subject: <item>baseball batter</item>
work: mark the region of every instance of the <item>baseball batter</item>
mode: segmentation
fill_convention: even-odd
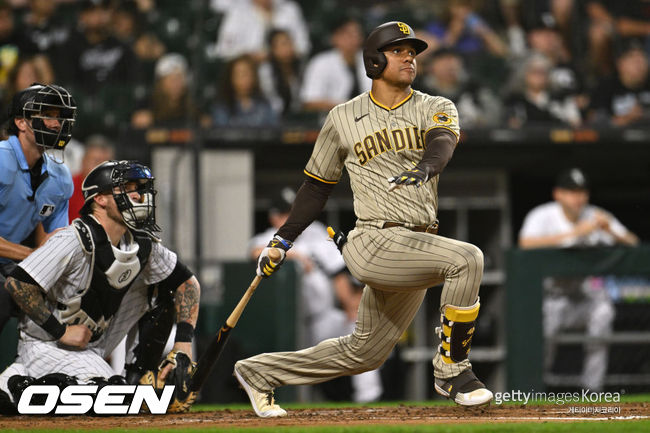
[[[258,275],[270,276],[284,260],[274,264],[267,256],[271,246],[287,251],[296,237],[317,217],[345,167],[349,173],[357,222],[342,250],[346,264],[353,275],[366,284],[362,298],[355,330],[351,335],[327,340],[301,351],[263,354],[236,362],[234,374],[248,395],[257,415],[263,417],[285,416],[286,412],[273,401],[273,389],[283,385],[313,384],[343,375],[355,374],[377,368],[384,362],[418,310],[429,287],[444,283],[441,296],[441,326],[437,330],[442,341],[433,360],[436,391],[464,406],[487,404],[493,395],[474,375],[468,357],[479,307],[478,292],[483,270],[483,254],[473,245],[437,235],[437,194],[438,176],[451,158],[459,137],[459,122],[455,105],[445,98],[432,96],[413,90],[411,85],[416,75],[416,55],[427,48],[427,43],[416,38],[410,26],[401,22],[388,22],[372,31],[364,45],[364,62],[368,76],[373,79],[372,89],[331,110],[320,133],[305,171],[307,178],[297,195],[288,219],[258,258]]]
[[[10,412],[24,387],[32,383],[60,384],[81,383],[127,383],[118,376],[104,359],[150,308],[150,289],[155,283],[159,298],[168,289],[175,291],[176,338],[172,355],[179,364],[182,352],[185,364],[189,365],[192,356],[191,341],[198,314],[199,283],[189,270],[177,259],[176,254],[164,247],[154,233],[159,230],[155,223],[153,177],[147,167],[132,161],[109,161],[98,166],[89,173],[82,185],[86,201],[81,211],[82,217],[54,235],[42,246],[20,263],[7,279],[5,287],[25,314],[19,325],[20,335],[17,360],[0,375],[0,412]],[[171,373],[171,366],[158,375],[162,380]]]

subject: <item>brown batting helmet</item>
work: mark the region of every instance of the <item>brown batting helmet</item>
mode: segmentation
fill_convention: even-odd
[[[387,65],[387,60],[385,54],[381,51],[388,45],[399,42],[410,42],[417,54],[425,50],[429,46],[426,42],[420,39],[416,38],[413,29],[407,24],[403,22],[393,21],[382,24],[373,30],[365,41],[363,49],[363,57],[366,74],[369,78],[374,79],[379,77]]]

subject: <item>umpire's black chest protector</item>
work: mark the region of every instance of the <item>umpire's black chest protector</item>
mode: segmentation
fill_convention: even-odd
[[[135,241],[138,245],[137,261],[124,266],[116,257],[108,237],[102,226],[93,218],[89,216],[84,216],[80,219],[75,219],[73,223],[85,252],[92,256],[92,274],[90,283],[81,300],[80,308],[95,322],[108,321],[115,315],[123,298],[137,277],[147,264],[152,248],[152,240],[147,236],[132,232]],[[99,339],[103,333],[103,329],[98,329],[93,332],[92,341]]]

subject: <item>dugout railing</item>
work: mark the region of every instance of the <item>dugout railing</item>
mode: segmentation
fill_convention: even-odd
[[[581,387],[580,378],[585,345],[594,342],[609,344],[608,356],[609,360],[604,385],[606,390],[624,392],[647,391],[650,387],[650,289],[650,245],[643,245],[635,248],[625,247],[567,249],[513,250],[508,253],[506,291],[507,379],[507,388],[511,390],[532,391],[577,389]],[[615,306],[615,316],[611,333],[588,337],[583,330],[563,330],[552,336],[550,342],[558,345],[555,356],[562,356],[566,369],[559,373],[550,373],[544,363],[544,347],[542,302],[545,295],[544,281],[548,276],[575,277],[596,276],[604,281],[603,287]]]

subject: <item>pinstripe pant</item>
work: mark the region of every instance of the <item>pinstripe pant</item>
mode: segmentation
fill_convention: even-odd
[[[108,378],[116,374],[108,363],[98,354],[90,349],[76,351],[63,349],[57,346],[55,342],[35,341],[26,341],[20,340],[18,346],[19,355],[14,363],[7,367],[0,375],[0,389],[10,395],[7,385],[8,380],[14,375],[25,375],[37,378],[52,373],[62,373],[75,378],[81,383],[85,383],[96,377]]]
[[[401,227],[384,229],[357,229],[351,232],[343,251],[345,261],[351,273],[358,279],[366,284],[361,301],[355,331],[350,335],[326,340],[313,347],[294,352],[265,353],[237,362],[236,367],[253,387],[263,392],[285,385],[316,384],[339,376],[356,374],[377,368],[384,362],[420,307],[428,288],[444,282],[441,297],[441,305],[470,306],[476,302],[483,269],[483,254],[476,246],[467,243],[426,233],[416,233]],[[433,361],[435,376],[441,378],[453,377],[471,366],[468,360],[455,364],[445,364],[437,353]]]

